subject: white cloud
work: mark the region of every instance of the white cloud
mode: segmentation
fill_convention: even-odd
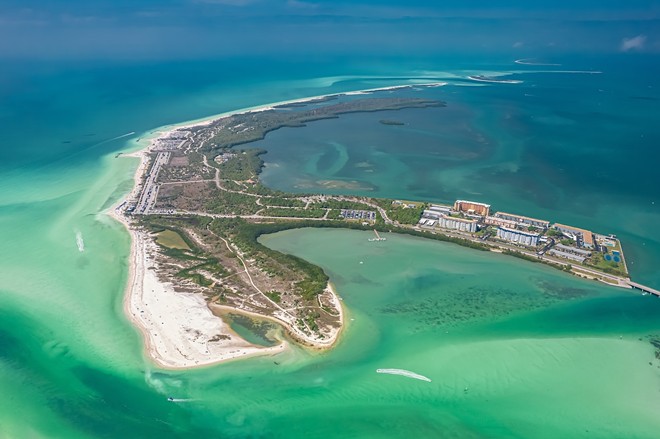
[[[639,50],[643,48],[645,44],[647,38],[643,35],[639,35],[631,38],[624,38],[621,43],[620,47],[621,51],[626,52],[632,50]]]

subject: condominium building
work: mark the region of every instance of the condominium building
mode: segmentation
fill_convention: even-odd
[[[424,210],[421,218],[420,223],[421,225],[421,220],[429,220],[429,219],[433,220],[438,221],[442,215],[449,216],[451,210],[451,206],[437,205],[431,205],[429,208]]]
[[[501,226],[513,229],[515,229],[518,224],[517,222],[495,216],[488,216],[484,218],[484,223],[488,225]]]
[[[561,224],[557,223],[553,225],[553,229],[554,228],[575,241],[578,247],[594,248],[594,240],[593,233],[587,230]]]
[[[461,218],[453,217],[445,215],[441,215],[438,221],[437,226],[444,228],[458,230],[465,232],[473,233],[477,231],[477,220]]]
[[[494,216],[502,219],[510,221],[527,226],[531,226],[539,228],[546,229],[549,227],[550,223],[549,221],[534,218],[503,212],[497,212]]]
[[[551,248],[548,252],[550,255],[562,258],[567,259],[580,263],[584,262],[586,259],[586,257],[575,254],[562,251],[555,248]]]
[[[449,214],[451,210],[451,206],[433,204],[429,206],[428,210],[432,212],[434,212],[438,214]]]
[[[521,244],[527,246],[535,246],[539,243],[540,234],[519,230],[509,228],[500,226],[497,232],[497,237],[508,241]]]
[[[462,212],[470,214],[474,214],[482,216],[488,216],[490,211],[490,205],[482,203],[470,201],[461,200],[457,200],[454,204],[453,209],[458,212]]]
[[[563,245],[564,244],[556,244],[553,248],[557,250],[566,253],[570,253],[587,258],[591,256],[591,251]]]

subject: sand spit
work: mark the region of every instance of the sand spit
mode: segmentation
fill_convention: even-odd
[[[306,102],[338,95],[331,94],[279,102],[258,107],[244,109],[154,130],[147,147],[121,156],[140,158],[141,162],[134,175],[135,184],[131,192],[106,213],[124,225],[132,236],[129,277],[124,302],[124,307],[126,314],[143,335],[148,356],[160,367],[176,369],[208,365],[233,359],[259,355],[275,354],[286,350],[287,342],[271,347],[258,347],[247,342],[231,331],[228,325],[212,313],[202,294],[188,293],[177,293],[171,283],[163,282],[158,278],[155,256],[157,247],[152,238],[145,232],[132,227],[124,211],[128,200],[137,199],[141,191],[144,177],[149,167],[149,153],[158,146],[161,140],[172,136],[175,131],[207,124],[238,114],[271,110],[280,105]],[[323,349],[333,346],[338,339],[344,324],[344,318],[341,301],[330,283],[324,293],[339,312],[340,324],[339,328],[326,328],[322,337],[308,336],[296,328],[285,312],[273,319],[286,327],[293,336],[307,346]],[[434,86],[445,85],[433,83],[424,86]]]
[[[177,293],[171,284],[158,280],[156,263],[154,258],[157,248],[151,237],[147,233],[130,228],[125,219],[114,213],[110,215],[124,224],[130,232],[132,239],[129,280],[123,306],[126,314],[144,336],[146,350],[150,358],[160,367],[174,369],[208,365],[233,359],[259,355],[275,354],[286,350],[286,343],[266,348],[253,346],[233,333],[227,324],[212,314],[201,294],[187,293]]]

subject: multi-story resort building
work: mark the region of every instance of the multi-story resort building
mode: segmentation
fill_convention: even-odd
[[[457,200],[454,204],[453,209],[458,212],[463,212],[468,214],[472,214],[482,216],[488,216],[490,212],[490,205],[482,203],[462,200]]]
[[[419,224],[423,226],[431,227],[436,225],[440,219],[441,215],[449,215],[451,211],[451,206],[435,205],[431,205],[429,208],[424,210],[421,218]]]
[[[451,211],[451,206],[432,204],[425,212],[430,212],[434,213],[438,215],[443,214],[449,215]]]
[[[494,216],[501,219],[505,220],[512,221],[520,225],[531,226],[542,229],[547,229],[551,223],[548,221],[534,218],[513,214],[502,212],[497,212]]]
[[[439,218],[437,225],[440,227],[444,228],[457,230],[471,233],[475,233],[477,230],[477,220],[454,217],[442,214]]]
[[[561,244],[556,244],[553,248],[557,250],[561,251],[565,253],[570,253],[587,258],[591,256],[592,252],[587,250],[581,249],[574,247],[568,246]]]
[[[575,241],[578,247],[583,247],[592,249],[595,248],[594,241],[593,233],[590,231],[557,223],[553,225],[553,229],[554,228]]]
[[[500,218],[496,216],[488,216],[484,218],[484,223],[487,225],[500,226],[509,228],[514,229],[517,227],[518,223],[514,221]]]
[[[497,232],[497,237],[508,241],[521,244],[527,246],[535,246],[539,244],[540,234],[536,233],[519,230],[500,226]]]
[[[591,260],[593,253],[603,251],[605,260],[623,264],[623,273],[627,271],[620,248],[620,244],[615,235],[597,235],[588,230],[557,223],[551,225],[549,221],[526,216],[502,212],[494,212],[490,215],[491,206],[483,203],[463,200],[457,200],[453,206],[433,204],[426,208],[416,226],[428,230],[437,230],[441,228],[475,234],[479,228],[489,226],[497,229],[495,236],[500,242],[504,241],[529,248],[534,251],[538,250],[539,257],[546,255],[598,268],[596,265],[599,259]],[[564,236],[570,238],[575,244],[558,239],[552,231],[558,231]],[[485,241],[492,237],[493,232],[487,231],[480,238]]]
[[[556,246],[549,250],[548,254],[562,258],[567,259],[581,263],[585,261],[587,257],[571,252],[564,251],[556,247],[560,246]],[[573,250],[575,250],[573,247],[567,247]]]

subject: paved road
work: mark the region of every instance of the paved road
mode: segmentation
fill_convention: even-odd
[[[150,170],[146,177],[137,206],[134,211],[134,214],[147,214],[155,204],[157,199],[159,185],[156,182],[159,173],[162,167],[170,161],[171,153],[169,152],[160,152],[157,155]]]

